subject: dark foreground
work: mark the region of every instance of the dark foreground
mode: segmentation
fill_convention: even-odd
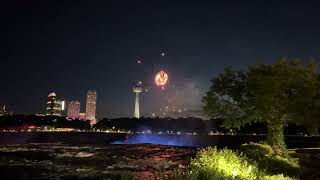
[[[165,175],[170,175],[175,169],[183,169],[188,165],[191,158],[195,156],[197,149],[194,147],[216,146],[220,148],[226,147],[232,149],[237,149],[241,144],[252,141],[259,142],[265,138],[263,135],[259,136],[248,136],[216,135],[212,136],[202,135],[193,136],[189,135],[134,135],[118,134],[71,132],[29,132],[13,133],[9,132],[7,133],[0,133],[0,169],[1,179],[133,179],[164,179]],[[286,142],[289,148],[293,148],[296,150],[291,150],[291,154],[300,159],[301,171],[301,179],[316,179],[320,177],[319,171],[320,167],[320,149],[315,147],[319,147],[320,137],[290,136],[286,136]],[[313,147],[312,149],[299,149],[299,148]],[[115,144],[110,143],[119,143],[119,145]]]
[[[133,177],[140,179],[149,179],[162,178],[166,175],[171,174],[175,168],[184,168],[189,162],[190,158],[195,155],[196,149],[188,147],[177,147],[145,144],[141,145],[108,145],[102,146],[92,145],[88,146],[82,145],[44,144],[26,144],[22,145],[0,145],[0,169],[1,179],[130,179]]]
[[[189,163],[191,158],[195,156],[197,149],[190,147],[183,147],[147,144],[125,145],[70,145],[55,143],[48,143],[46,144],[22,144],[0,145],[0,169],[1,179],[95,179],[163,179],[167,176],[171,175],[176,169],[185,169]],[[299,158],[301,170],[300,179],[316,179],[320,178],[319,170],[320,166],[320,148],[313,148],[311,149],[300,149],[290,150],[290,154],[294,157]]]

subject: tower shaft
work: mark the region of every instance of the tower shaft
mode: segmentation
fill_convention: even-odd
[[[134,117],[136,118],[140,118],[140,114],[139,101],[139,92],[136,92],[135,102],[135,106]]]
[[[136,94],[135,101],[135,106],[134,117],[136,118],[140,118],[140,111],[139,104],[140,106],[139,101],[139,95],[142,91],[142,87],[137,85],[138,86],[134,86],[133,88],[133,92]]]

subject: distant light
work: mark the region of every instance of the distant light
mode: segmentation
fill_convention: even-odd
[[[65,110],[65,101],[62,101],[61,104],[61,110]]]
[[[54,92],[50,92],[52,93],[49,93],[48,97],[56,97],[56,94]]]
[[[141,85],[142,83],[142,81],[139,81],[138,84]]]
[[[161,52],[161,56],[165,56],[165,53],[163,52]]]
[[[141,61],[139,60],[136,62],[139,64],[141,64]]]

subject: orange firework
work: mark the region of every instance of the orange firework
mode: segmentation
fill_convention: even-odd
[[[163,89],[163,87],[164,87],[168,80],[168,74],[161,70],[161,71],[156,74],[155,79],[155,84]]]

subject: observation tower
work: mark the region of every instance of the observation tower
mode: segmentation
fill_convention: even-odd
[[[135,101],[135,106],[134,117],[136,118],[140,118],[140,110],[139,105],[140,107],[139,102],[139,95],[142,91],[142,87],[137,85],[138,86],[134,86],[133,88],[133,92],[136,94]]]

